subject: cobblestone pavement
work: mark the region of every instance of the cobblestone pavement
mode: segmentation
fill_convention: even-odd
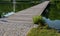
[[[26,36],[26,34],[29,30],[31,28],[35,26],[37,26],[33,24],[32,17],[37,15],[41,15],[41,14],[44,10],[48,4],[49,2],[50,1],[46,1],[42,3],[32,7],[24,10],[20,11],[17,13],[13,15],[8,17],[9,18],[4,18],[0,19],[0,36]]]

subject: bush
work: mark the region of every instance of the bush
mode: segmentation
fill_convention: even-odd
[[[33,19],[34,24],[38,24],[42,18],[42,16],[34,16]]]
[[[44,25],[45,21],[43,20],[42,16],[34,16],[33,19],[34,24]]]

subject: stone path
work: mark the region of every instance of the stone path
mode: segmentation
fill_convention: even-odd
[[[8,17],[9,18],[6,18],[2,19],[4,18],[0,19],[0,36],[26,36],[26,34],[29,30],[31,28],[35,26],[37,26],[33,24],[32,17],[37,15],[41,15],[41,14],[47,6],[49,2],[50,1],[46,1],[42,3],[32,7],[24,10],[20,11],[17,13],[13,15]]]

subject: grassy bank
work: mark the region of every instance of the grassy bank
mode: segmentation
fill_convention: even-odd
[[[57,33],[60,31],[55,30],[57,29],[51,28],[47,25],[47,22],[46,24],[44,20],[41,16],[37,16],[33,18],[35,20],[33,22],[35,23],[40,26],[37,26],[39,27],[33,28],[28,32],[27,36],[60,36],[60,33]],[[42,18],[42,19],[41,20],[41,18]],[[37,22],[38,23],[36,23],[36,22]]]
[[[48,29],[44,27],[43,28],[37,27],[38,28],[33,28],[28,32],[27,36],[60,36],[60,32],[59,34],[56,30],[52,29]]]

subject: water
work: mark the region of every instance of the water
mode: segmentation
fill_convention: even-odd
[[[48,17],[48,19],[44,17],[43,18],[48,25],[48,26],[52,28],[59,29],[60,31],[60,20],[50,20]]]
[[[7,17],[12,15],[16,13],[14,12],[10,12],[6,14],[5,13],[4,17]]]
[[[2,16],[2,18],[0,18],[0,21],[7,22],[9,22],[5,19],[12,15],[16,13],[14,12],[10,12]]]

